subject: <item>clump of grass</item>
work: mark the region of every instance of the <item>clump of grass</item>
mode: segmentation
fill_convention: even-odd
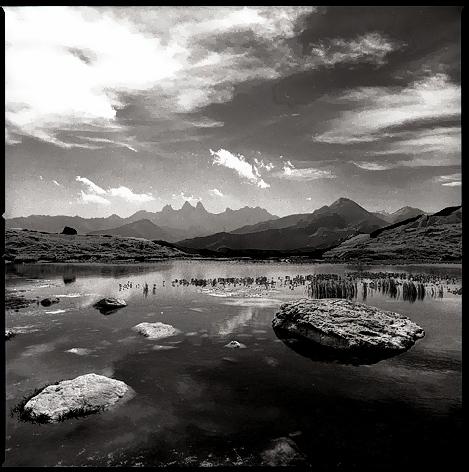
[[[69,419],[77,419],[85,417],[94,414],[98,413],[105,410],[105,406],[98,406],[91,409],[86,409],[82,407],[70,410],[67,412],[59,416],[59,418],[55,421],[62,422]]]
[[[11,409],[10,414],[11,417],[17,415],[19,420],[25,422],[39,423],[40,424],[48,423],[50,419],[47,415],[42,414],[40,415],[36,415],[32,414],[32,409],[25,407],[29,400],[36,396],[44,390],[48,385],[46,384],[39,388],[34,389],[32,392],[24,396],[22,400],[14,407]],[[56,382],[57,385],[60,382]]]

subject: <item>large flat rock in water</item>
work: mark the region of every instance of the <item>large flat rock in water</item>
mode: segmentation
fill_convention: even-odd
[[[24,411],[32,421],[39,419],[43,422],[57,422],[68,418],[84,416],[109,408],[122,400],[129,400],[134,394],[133,390],[124,382],[96,374],[90,373],[71,380],[62,381],[57,384],[48,386],[28,401],[24,407]]]
[[[273,329],[306,339],[328,350],[343,354],[388,357],[407,350],[420,338],[425,335],[424,330],[405,316],[360,303],[356,303],[342,299],[302,299],[283,304],[273,320]]]

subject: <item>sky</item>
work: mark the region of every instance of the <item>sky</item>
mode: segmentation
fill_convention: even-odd
[[[460,7],[220,7],[5,7],[5,217],[41,214],[99,217],[115,214],[126,217],[139,210],[158,211],[167,203],[178,209],[186,200],[193,204],[200,200],[211,213],[257,205],[277,215],[310,212],[343,196],[354,200],[370,211],[394,211],[407,204],[430,212],[461,203],[461,86],[460,81],[461,11]]]

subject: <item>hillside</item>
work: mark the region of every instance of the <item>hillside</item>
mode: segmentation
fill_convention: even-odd
[[[462,258],[462,207],[450,207],[432,215],[417,216],[369,234],[361,234],[346,241],[323,254],[324,258],[331,261],[372,260],[399,261],[460,262]]]
[[[7,229],[5,233],[5,262],[25,262],[114,262],[135,261],[140,262],[158,260],[174,257],[186,256],[187,254],[177,248],[167,247],[151,241],[120,237],[110,237],[95,235],[68,235],[45,233],[23,230],[11,230]]]
[[[293,215],[239,229],[230,233],[222,232],[208,236],[179,241],[178,246],[195,249],[206,249],[218,251],[227,249],[238,249],[276,250],[281,251],[285,250],[326,249],[338,244],[349,237],[360,232],[371,231],[387,224],[349,199],[341,198],[329,206],[325,206],[310,214]]]

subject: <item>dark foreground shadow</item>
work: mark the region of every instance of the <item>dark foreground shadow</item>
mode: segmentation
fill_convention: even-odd
[[[371,365],[400,354],[402,352],[390,351],[385,352],[367,351],[342,352],[331,348],[325,347],[315,342],[300,336],[294,336],[288,331],[277,328],[273,328],[276,335],[287,346],[295,352],[314,361],[336,363],[354,365]]]

